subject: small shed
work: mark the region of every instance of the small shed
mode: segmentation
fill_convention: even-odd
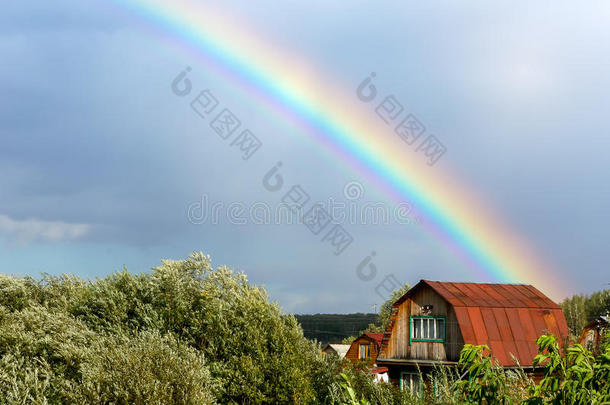
[[[366,361],[370,367],[374,367],[379,353],[384,334],[382,333],[364,333],[353,341],[348,350],[345,357],[355,364],[360,361]]]
[[[321,350],[325,354],[329,354],[338,356],[340,358],[344,358],[346,354],[350,347],[350,345],[346,344],[328,344]]]
[[[596,351],[600,348],[605,334],[610,332],[610,315],[600,316],[585,326],[579,340],[579,343],[590,350]]]

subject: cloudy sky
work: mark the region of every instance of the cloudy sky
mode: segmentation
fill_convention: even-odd
[[[299,313],[369,311],[382,301],[377,287],[389,276],[411,284],[423,278],[458,281],[478,281],[448,249],[416,223],[346,224],[353,241],[344,254],[335,255],[332,248],[302,224],[285,222],[266,224],[236,214],[243,206],[248,213],[276,209],[281,198],[262,185],[264,175],[280,160],[283,178],[307,191],[312,201],[338,201],[359,206],[371,202],[395,211],[396,203],[353,169],[330,155],[282,116],[274,113],[229,77],[225,77],[162,28],[113,2],[65,0],[54,1],[8,0],[0,16],[0,272],[13,274],[72,273],[92,279],[125,267],[132,272],[146,271],[166,258],[179,259],[196,250],[211,254],[214,265],[226,264],[247,273],[252,282],[263,284],[284,309]],[[379,86],[405,104],[443,143],[448,150],[430,170],[446,171],[471,187],[550,267],[547,277],[565,280],[574,293],[595,291],[610,284],[606,250],[610,237],[610,141],[607,116],[610,109],[610,5],[606,2],[566,5],[553,2],[460,3],[446,2],[325,2],[248,2],[209,2],[226,17],[227,27],[242,22],[286,57],[301,60],[341,84],[346,96],[355,99],[357,86],[373,71]],[[212,90],[217,100],[263,141],[264,147],[244,161],[236,145],[222,139],[193,112],[186,101],[172,92],[172,81],[189,65],[193,87]],[[370,281],[357,276],[358,265],[368,258],[378,271]]]

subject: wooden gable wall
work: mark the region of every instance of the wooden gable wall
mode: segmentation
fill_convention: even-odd
[[[353,341],[345,357],[351,362],[355,365],[359,360],[359,348],[360,344],[369,344],[369,349],[370,357],[369,366],[372,367],[375,363],[378,356],[378,347],[376,343],[372,338],[365,336],[361,336]]]
[[[382,358],[394,359],[425,360],[436,360],[457,361],[464,344],[454,309],[448,302],[431,288],[424,285],[416,291],[399,306],[389,341]],[[419,315],[442,316],[446,317],[446,338],[444,343],[432,342],[410,342],[410,316],[421,316]],[[432,309],[428,314],[422,311],[423,305],[433,305]]]

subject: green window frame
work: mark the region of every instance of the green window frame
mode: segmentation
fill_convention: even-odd
[[[446,340],[446,316],[410,316],[409,323],[409,345],[413,342],[433,342],[444,343]],[[440,338],[436,337],[435,338],[425,337],[426,333],[429,337],[432,330],[434,336],[441,336]],[[419,332],[419,336],[415,336],[415,332]],[[442,325],[439,326],[440,321],[442,321]],[[427,333],[424,332],[427,327]]]
[[[400,378],[399,383],[401,392],[407,389],[415,396],[420,397],[423,395],[423,378],[419,373],[415,372],[402,371],[400,374]],[[418,384],[416,393],[413,389],[413,379],[414,375],[416,377]],[[405,376],[410,376],[410,380],[409,387],[405,387]]]

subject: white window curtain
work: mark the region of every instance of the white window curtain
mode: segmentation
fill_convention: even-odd
[[[445,340],[445,318],[421,317],[411,318],[411,339],[434,340]]]

